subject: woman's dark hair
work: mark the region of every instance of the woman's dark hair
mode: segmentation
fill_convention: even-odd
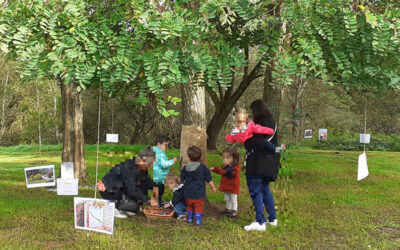
[[[233,166],[237,166],[240,162],[240,155],[238,151],[234,148],[229,147],[224,150],[223,154],[227,154],[233,157]]]
[[[267,106],[263,100],[257,99],[251,103],[250,108],[252,111],[252,112],[254,123],[259,124],[260,121],[265,118],[274,116],[272,115]]]

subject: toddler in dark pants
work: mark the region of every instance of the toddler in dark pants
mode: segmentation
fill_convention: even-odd
[[[178,184],[178,180],[179,180],[177,175],[173,173],[169,173],[166,177],[165,180],[165,184],[169,189],[173,191],[173,193],[172,200],[168,203],[164,205],[164,208],[168,208],[172,206],[174,208],[174,212],[178,215],[177,219],[180,220],[186,219],[186,209],[187,211],[186,201],[184,195],[184,184]]]
[[[188,147],[187,153],[190,160],[188,164],[183,167],[180,177],[181,181],[185,185],[184,192],[185,197],[187,206],[187,211],[188,215],[187,222],[189,223],[193,223],[193,218],[196,214],[196,225],[201,225],[202,221],[204,202],[206,195],[206,187],[205,182],[209,183],[210,186],[213,192],[216,192],[216,189],[212,179],[210,171],[205,165],[200,162],[201,156],[202,154],[201,149],[195,146]]]

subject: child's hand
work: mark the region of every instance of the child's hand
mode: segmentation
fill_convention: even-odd
[[[215,167],[211,167],[210,170],[210,171],[214,171]]]
[[[164,208],[169,208],[171,205],[168,203],[164,205]]]
[[[150,204],[150,205],[154,207],[154,206],[158,206],[158,202],[154,199],[151,199]]]
[[[178,157],[174,157],[173,160],[175,164],[178,160]]]
[[[213,186],[211,187],[213,192],[216,193],[216,189],[215,186]]]

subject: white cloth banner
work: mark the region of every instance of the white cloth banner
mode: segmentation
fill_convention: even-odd
[[[359,155],[358,164],[358,170],[357,181],[359,181],[367,177],[369,174],[367,163],[367,160],[365,152],[363,154]]]

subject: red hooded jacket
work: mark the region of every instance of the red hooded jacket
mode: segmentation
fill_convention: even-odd
[[[222,175],[220,184],[219,189],[221,192],[225,192],[230,193],[239,194],[240,188],[240,164],[238,164],[238,165],[234,167],[228,166],[223,167],[222,169],[218,167],[214,167],[212,171],[218,174]]]

